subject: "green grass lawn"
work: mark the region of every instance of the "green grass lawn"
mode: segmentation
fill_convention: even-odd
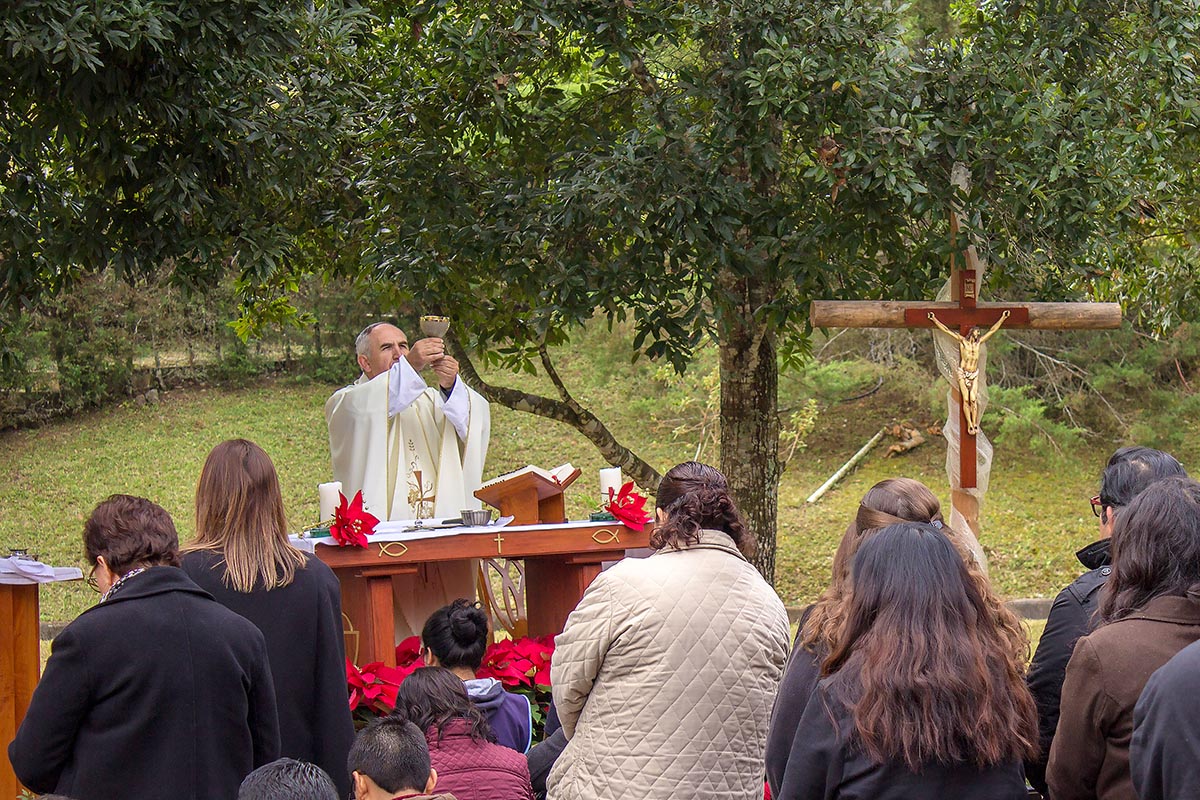
[[[237,391],[200,388],[168,392],[159,406],[122,405],[33,430],[0,434],[0,547],[28,547],[55,565],[82,565],[81,524],[97,502],[115,491],[144,495],[163,505],[174,516],[183,541],[191,536],[195,484],[206,454],[220,440],[242,436],[260,443],[273,458],[279,471],[290,525],[297,530],[318,520],[317,484],[330,478],[322,407],[333,387],[280,380]],[[904,475],[922,480],[946,500],[945,445],[939,436],[900,458],[884,459],[887,440],[821,502],[807,507],[804,500],[882,425],[898,418],[934,423],[935,414],[888,390],[853,403],[839,403],[809,386],[802,374],[785,379],[780,404],[790,407],[814,395],[822,408],[807,448],[795,454],[780,487],[777,589],[789,605],[812,599],[826,583],[833,551],[866,488],[885,477]],[[991,487],[983,511],[983,540],[998,591],[1009,597],[1051,596],[1081,571],[1071,553],[1094,538],[1097,525],[1087,506],[1109,446],[1054,460],[1029,456],[1020,443],[998,443]],[[695,455],[705,391],[699,380],[678,381],[644,361],[630,364],[627,345],[619,336],[599,336],[556,356],[567,385],[578,387],[578,399],[608,422],[616,436],[661,470]],[[570,460],[584,474],[568,494],[569,516],[580,518],[593,509],[601,458],[584,436],[565,425],[494,406],[487,473],[496,474],[531,463],[549,467]],[[42,619],[68,620],[95,601],[82,582],[46,587],[42,593]],[[539,379],[491,373],[489,378],[532,391],[547,391]],[[847,374],[839,390],[848,396],[871,375]],[[700,459],[717,460],[709,444]]]

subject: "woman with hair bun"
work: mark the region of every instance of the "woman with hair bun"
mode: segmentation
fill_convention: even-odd
[[[945,800],[1023,800],[1027,796],[1022,761],[1037,752],[1037,713],[1023,677],[1023,660],[1011,652],[1007,635],[999,627],[958,551],[940,529],[931,525],[908,522],[886,526],[862,543],[851,564],[853,589],[846,604],[838,637],[823,664],[823,674],[802,715],[776,798],[780,800]]]
[[[434,612],[425,623],[421,635],[421,654],[425,665],[445,667],[462,680],[471,699],[486,717],[497,743],[522,753],[527,752],[531,744],[532,730],[531,706],[526,696],[506,691],[497,679],[476,677],[487,647],[488,619],[477,603],[461,598]]]
[[[772,714],[766,754],[767,780],[773,791],[778,791],[801,716],[822,674],[822,664],[835,647],[839,630],[845,621],[850,595],[850,566],[861,545],[887,526],[905,522],[927,523],[947,537],[961,557],[994,622],[1002,633],[1013,655],[1028,658],[1028,639],[1021,621],[994,592],[983,568],[973,555],[977,546],[975,537],[955,531],[944,522],[939,500],[931,490],[919,481],[902,477],[882,480],[866,492],[834,555],[831,583],[815,603],[805,610]]]
[[[594,579],[558,637],[551,669],[554,699],[568,743],[551,771],[547,784],[550,799],[652,797],[658,800],[761,799],[766,725],[787,653],[789,626],[783,603],[746,557],[754,545],[722,474],[710,466],[688,461],[668,471],[657,491],[656,525],[649,542],[657,552],[645,559],[625,559]]]

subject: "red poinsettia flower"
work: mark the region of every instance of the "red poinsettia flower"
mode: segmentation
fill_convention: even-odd
[[[420,637],[415,635],[406,638],[396,645],[395,652],[396,663],[398,668],[406,667],[415,662],[419,663],[421,659],[420,642]]]
[[[379,522],[378,518],[363,509],[362,491],[358,490],[352,501],[348,501],[345,495],[339,492],[340,502],[335,512],[334,520],[330,527],[331,537],[341,546],[353,545],[365,548],[368,544],[367,537]]]
[[[394,710],[399,686],[405,676],[399,669],[388,667],[381,662],[373,662],[365,665],[360,669],[347,659],[346,664],[347,681],[349,689],[349,709],[354,712],[361,704],[366,710],[379,714],[387,714]]]
[[[623,485],[618,493],[604,508],[627,527],[640,532],[650,520],[652,516],[644,509],[647,499],[633,490],[633,481],[628,481]]]
[[[523,687],[550,686],[549,669],[553,648],[553,637],[524,637],[517,640],[501,640],[490,645],[484,655],[484,661],[478,673],[479,677],[491,677],[499,681],[509,690]]]

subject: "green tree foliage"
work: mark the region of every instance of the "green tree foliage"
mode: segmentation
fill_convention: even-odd
[[[9,3],[0,14],[7,59],[0,66],[6,158],[0,224],[4,298],[11,300],[66,281],[75,271],[114,267],[124,274],[173,268],[190,277],[232,258],[251,312],[244,330],[288,319],[294,309],[278,297],[303,287],[307,269],[342,271],[398,305],[453,313],[468,351],[522,370],[540,363],[559,388],[555,399],[484,386],[501,402],[567,421],[585,431],[609,458],[652,486],[657,476],[559,382],[545,346],[562,342],[596,314],[634,323],[637,352],[685,370],[702,342],[716,343],[720,376],[721,464],[760,538],[759,567],[772,574],[779,457],[778,368],[805,354],[807,301],[815,297],[927,297],[964,239],[952,240],[947,220],[956,209],[992,267],[993,287],[1039,298],[1124,297],[1149,308],[1159,287],[1141,277],[1149,227],[1198,195],[1179,154],[1196,127],[1197,0],[1004,0],[911,8],[884,0],[767,0],[683,4],[666,0],[427,0],[403,6],[377,2],[369,27],[335,3],[53,1]],[[967,190],[952,188],[955,168],[970,176]],[[1163,259],[1168,276],[1187,269]]]
[[[345,95],[332,84],[333,68],[352,51],[361,15],[336,2],[293,0],[15,0],[0,7],[0,301],[25,305],[70,283],[80,273],[110,269],[129,279],[173,268],[181,282],[202,285],[218,279],[229,264],[260,281],[293,257],[320,213],[319,204],[302,201],[329,194],[321,188],[346,106]]]
[[[1113,271],[1131,270],[1146,205],[1173,205],[1182,172],[1169,154],[1195,122],[1196,2],[987,2],[961,9],[958,24],[936,23],[943,33],[911,30],[904,6],[847,0],[684,3],[527,0],[520,2],[422,2],[400,15],[386,16],[368,60],[375,112],[355,170],[364,202],[363,249],[377,279],[428,308],[453,306],[471,345],[516,368],[546,361],[542,345],[563,340],[595,313],[635,322],[638,352],[685,369],[700,342],[715,340],[720,351],[722,464],[760,537],[759,567],[771,575],[778,475],[777,364],[805,352],[807,302],[814,297],[925,297],[942,278],[949,255],[966,242],[951,240],[949,214],[960,209],[970,237],[993,264],[993,284],[1039,299],[1113,295]],[[561,387],[562,400],[539,405],[527,396],[508,399],[560,419],[570,419],[570,395]],[[970,176],[969,189],[956,191],[949,178],[956,165]],[[637,466],[628,452],[613,447],[611,456]]]

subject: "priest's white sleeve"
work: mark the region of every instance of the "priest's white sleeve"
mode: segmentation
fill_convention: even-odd
[[[390,368],[388,417],[393,417],[416,401],[428,388],[426,383],[406,359],[402,358]],[[443,401],[441,407],[446,418],[453,426],[461,442],[467,440],[470,412],[470,405],[466,390],[457,376],[448,397],[442,392]]]
[[[402,358],[391,367],[388,385],[389,390],[388,407],[388,416],[392,417],[409,406],[426,391],[427,387],[426,383],[406,359]]]
[[[470,413],[470,404],[467,391],[457,375],[448,398],[444,396],[442,407],[445,417],[453,426],[458,434],[460,441],[466,441],[468,432]]]

